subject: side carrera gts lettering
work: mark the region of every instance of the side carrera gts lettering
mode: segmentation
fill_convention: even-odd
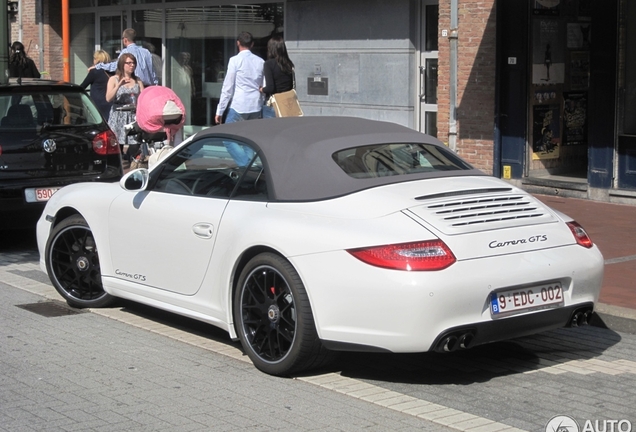
[[[518,239],[514,240],[502,241],[495,240],[489,243],[489,248],[493,249],[498,248],[523,244],[547,241],[548,238],[547,235],[536,235],[538,236],[533,236],[526,239]]]
[[[146,281],[146,277],[145,275],[137,274],[132,274],[124,272],[116,268],[115,273],[117,275],[122,276],[126,278],[135,280],[140,281]]]

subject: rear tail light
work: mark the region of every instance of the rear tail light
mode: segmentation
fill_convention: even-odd
[[[573,222],[567,222],[567,225],[571,231],[575,238],[577,243],[582,246],[587,248],[591,248],[594,244],[582,226],[576,222],[572,221]]]
[[[120,147],[114,134],[111,130],[107,130],[96,135],[93,140],[92,143],[93,150],[99,155],[118,154],[120,153]]]
[[[432,271],[445,269],[456,262],[456,258],[445,243],[440,240],[432,240],[416,242],[346,250],[352,255],[367,264],[379,267],[390,269],[410,271]]]

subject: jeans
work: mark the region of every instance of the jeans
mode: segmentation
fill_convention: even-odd
[[[264,105],[262,109],[262,118],[274,118],[276,117],[275,110],[270,106],[268,106]]]
[[[231,108],[230,107],[228,114],[226,118],[225,123],[232,123],[247,120],[257,119],[261,118],[261,111],[250,113],[246,113],[242,114],[238,112]]]
[[[239,167],[243,167],[247,166],[254,156],[254,151],[249,147],[235,142],[227,141],[222,141],[231,156]],[[261,113],[260,111],[252,113],[240,114],[230,107],[225,123],[232,123],[241,121],[261,118]]]

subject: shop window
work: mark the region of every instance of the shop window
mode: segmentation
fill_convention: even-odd
[[[267,42],[276,31],[283,28],[283,3],[265,4],[208,6],[166,9],[166,48],[164,85],[172,88],[182,101],[188,113],[184,130],[186,137],[206,127],[214,124],[214,119],[229,58],[237,54],[236,39],[240,31],[249,31],[254,37],[254,47],[252,51],[265,59]]]
[[[548,3],[535,2],[532,9],[531,36],[532,45],[530,101],[532,105],[530,111],[531,124],[530,171],[547,172],[551,174],[565,174],[575,176],[584,176],[587,171],[587,127],[588,119],[587,110],[590,68],[590,45],[592,25],[592,19],[583,3]]]

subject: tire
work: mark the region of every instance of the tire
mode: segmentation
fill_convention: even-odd
[[[74,215],[63,220],[52,231],[46,246],[46,266],[49,277],[53,285],[58,292],[67,302],[69,306],[77,308],[96,308],[109,306],[115,299],[104,291],[102,284],[98,251],[90,228],[84,218],[78,215]]]
[[[303,284],[293,266],[283,258],[273,253],[263,253],[251,259],[242,271],[234,295],[233,310],[236,329],[244,350],[258,369],[270,375],[283,376],[317,367],[330,360],[330,352],[323,348],[317,334],[309,300]]]

